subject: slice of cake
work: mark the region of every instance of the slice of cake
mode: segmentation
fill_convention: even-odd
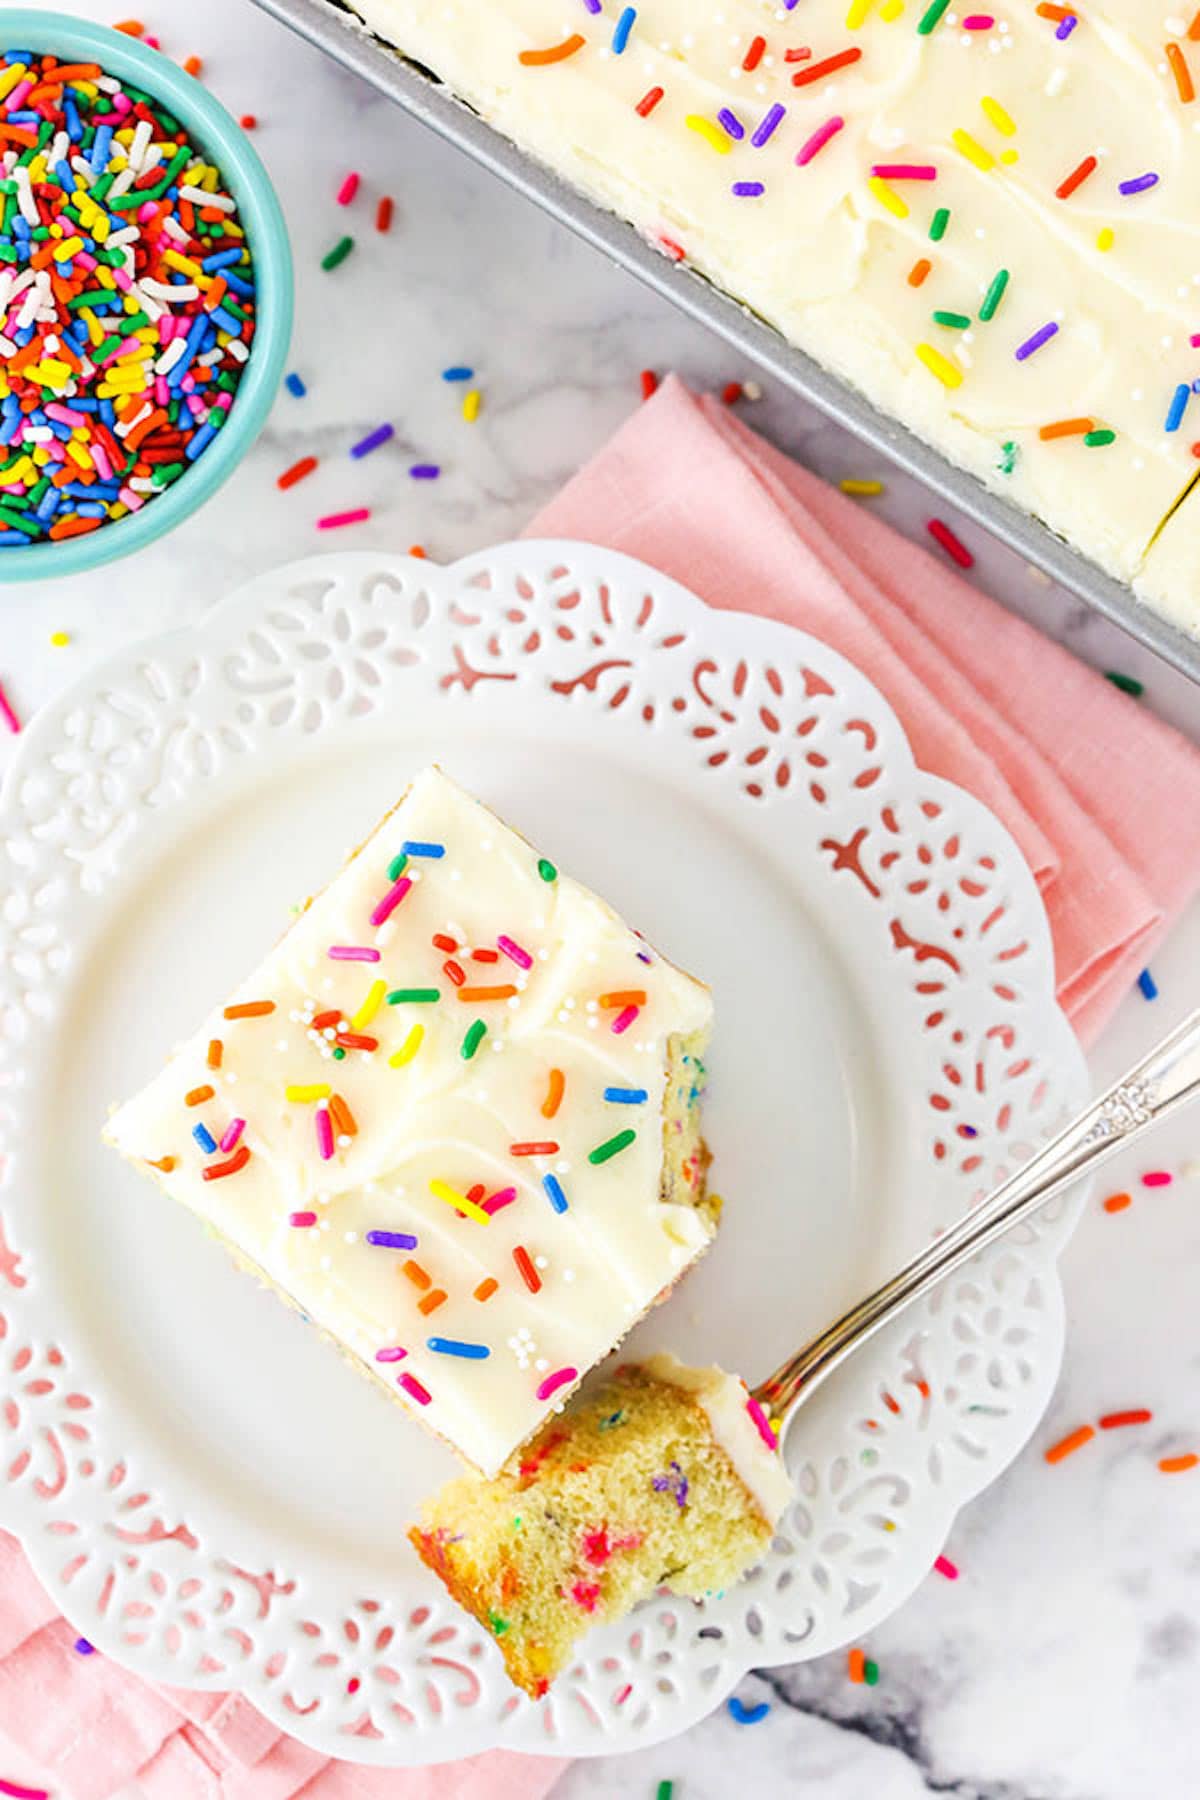
[[[566,876],[435,767],[417,776],[404,798],[223,1006],[219,1006],[146,1088],[111,1117],[104,1136],[222,1236],[236,1258],[311,1318],[345,1353],[482,1472],[494,1472],[708,1245],[716,1226],[698,1114],[711,1005],[708,989],[661,958],[600,899]]]
[[[742,1382],[718,1368],[691,1369],[666,1353],[623,1367],[594,1390],[585,1388],[496,1479],[462,1476],[428,1500],[410,1541],[456,1599],[494,1634],[513,1682],[539,1697],[570,1660],[578,1638],[595,1623],[617,1620],[665,1583],[674,1594],[695,1598],[728,1587],[763,1556],[793,1491],[769,1425]]]

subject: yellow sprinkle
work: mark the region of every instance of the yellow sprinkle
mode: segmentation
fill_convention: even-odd
[[[996,129],[1006,136],[1015,135],[1017,127],[1010,115],[1000,103],[990,96],[985,95],[980,102],[983,112]]]
[[[871,8],[872,0],[851,0],[845,23],[848,29],[857,29],[863,24]]]
[[[995,158],[968,132],[960,128],[955,130],[952,135],[952,144],[969,161],[984,172],[990,171],[995,165]],[[168,261],[171,254],[169,251],[164,259]]]
[[[57,630],[50,634],[50,642],[53,647],[64,647],[70,644],[71,641],[70,634],[65,631]]]
[[[933,346],[923,343],[916,346],[916,355],[932,374],[948,388],[956,388],[961,385],[963,378],[962,371]]]
[[[84,240],[77,235],[59,241],[53,252],[53,259],[57,261],[65,261],[70,259],[76,252],[84,247]]]
[[[1115,235],[1111,227],[1103,227],[1097,235],[1096,246],[1102,252],[1108,252],[1113,246]]]
[[[315,1084],[290,1084],[285,1087],[285,1098],[290,1102],[307,1103],[330,1099],[332,1090],[329,1084],[317,1083]]]
[[[732,140],[711,121],[701,115],[691,114],[686,117],[685,124],[704,138],[715,151],[723,155],[728,154],[732,147]]]
[[[44,359],[38,363],[29,366],[25,372],[40,385],[62,385],[71,378],[72,370],[66,363],[53,359]]]
[[[481,393],[477,390],[469,390],[464,396],[462,407],[462,415],[465,421],[473,422],[478,418],[482,401]]]
[[[885,0],[880,10],[880,18],[885,22],[892,22],[901,16],[904,10],[904,0]]]
[[[999,160],[1002,164],[1011,166],[1019,161],[1019,152],[1011,148],[1006,148],[1000,152]]]
[[[858,497],[874,497],[884,492],[883,482],[876,480],[845,479],[839,483],[842,492],[848,495]]]
[[[162,259],[164,263],[193,278],[202,276],[204,272],[198,264],[174,250],[168,250],[163,255]]]
[[[490,1223],[490,1215],[468,1198],[443,1181],[432,1179],[429,1184],[430,1190],[433,1195],[485,1225]]]
[[[903,219],[909,216],[910,208],[897,192],[883,179],[873,175],[868,180],[868,185],[872,193],[883,207],[897,217]]]
[[[403,1067],[414,1058],[420,1048],[425,1032],[425,1027],[419,1023],[413,1025],[400,1049],[389,1058],[389,1066],[394,1068]]]
[[[381,978],[373,982],[363,1002],[351,1020],[352,1030],[358,1031],[372,1020],[379,1009],[387,990],[387,982]]]
[[[84,444],[73,438],[65,443],[65,454],[81,468],[89,470],[92,466],[90,455]]]
[[[44,468],[50,459],[48,452],[43,445],[38,445],[33,452],[33,458],[38,468]]]
[[[18,85],[28,71],[24,63],[16,63],[7,69],[0,77],[0,99],[2,99]]]
[[[9,483],[16,484],[34,474],[35,464],[28,454],[6,472],[6,478]]]

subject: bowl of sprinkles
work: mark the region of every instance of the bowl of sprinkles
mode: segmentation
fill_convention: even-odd
[[[266,171],[242,130],[200,84],[156,50],[126,34],[51,12],[3,8],[0,27],[0,582],[74,573],[142,548],[189,516],[232,473],[264,423],[282,373],[293,317],[291,259],[283,216]]]

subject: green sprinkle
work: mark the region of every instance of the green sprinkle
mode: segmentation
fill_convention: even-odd
[[[330,271],[338,267],[351,253],[355,247],[354,239],[348,235],[341,238],[326,254],[321,260],[321,268],[326,271]]]
[[[390,883],[397,881],[407,865],[408,857],[405,852],[399,852],[389,864],[387,871],[387,878]]]
[[[941,241],[945,234],[950,218],[950,211],[947,207],[937,208],[931,222],[929,234],[931,240],[937,242]]]
[[[598,1430],[605,1431],[617,1427],[625,1421],[626,1414],[624,1409],[620,1409],[599,1422]]]
[[[971,321],[970,317],[964,314],[941,310],[935,310],[932,315],[934,322],[948,328],[961,330],[969,328]]]
[[[522,1519],[520,1515],[518,1515],[513,1518],[512,1527],[514,1531],[520,1531],[522,1528]]]
[[[488,1619],[489,1627],[496,1637],[502,1636],[509,1628],[509,1622],[494,1612],[489,1612]]]
[[[594,1165],[603,1164],[625,1149],[635,1141],[637,1133],[633,1128],[626,1128],[588,1153],[588,1162]]]
[[[346,1056],[346,1052],[343,1047],[339,1046],[332,1051],[332,1056],[334,1060],[344,1060]]]
[[[558,874],[557,868],[548,860],[543,858],[538,861],[537,869],[540,877],[544,882],[550,883],[556,881]]]
[[[1105,678],[1121,691],[1134,697],[1141,697],[1144,693],[1144,684],[1135,678],[1116,671],[1105,671]]]
[[[877,1685],[879,1680],[879,1666],[873,1661],[868,1658],[864,1663],[863,1678],[866,1685],[871,1686]]]
[[[0,508],[0,523],[6,527],[20,531],[31,537],[37,537],[41,534],[39,524],[28,520],[10,508]]]
[[[464,1060],[471,1060],[474,1056],[487,1031],[487,1026],[483,1020],[477,1019],[469,1028],[464,1037],[461,1047],[461,1055]]]
[[[440,991],[436,988],[398,988],[387,993],[386,1000],[389,1005],[405,1003],[420,1004],[435,1003],[440,1000]]]
[[[1010,279],[1010,272],[1006,269],[1001,269],[993,279],[988,289],[980,309],[979,317],[982,322],[989,322],[995,315]]]
[[[949,7],[950,0],[932,0],[926,11],[918,24],[917,29],[919,35],[928,35],[932,33]]]
[[[1009,440],[1002,445],[1002,455],[998,467],[1000,473],[1010,476],[1014,471],[1018,454],[1018,447],[1015,441]]]
[[[1102,428],[1087,433],[1082,440],[1086,447],[1105,447],[1115,441],[1116,433],[1108,428]]]
[[[661,1779],[657,1788],[656,1800],[672,1800],[674,1789],[674,1783],[672,1779]]]

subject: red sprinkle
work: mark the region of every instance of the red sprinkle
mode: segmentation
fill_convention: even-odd
[[[245,1166],[250,1156],[250,1150],[244,1144],[239,1146],[228,1160],[216,1164],[208,1163],[202,1171],[204,1181],[214,1180],[235,1174]]]
[[[935,518],[927,522],[927,531],[961,568],[968,569],[974,565],[974,556],[943,521]]]
[[[289,489],[310,475],[319,466],[317,458],[310,455],[300,459],[283,472],[277,479],[277,487],[282,490]]]
[[[635,110],[641,117],[648,117],[664,96],[664,89],[660,86],[651,87],[637,104]]]
[[[256,128],[258,123],[257,116],[251,113],[246,113],[241,116],[239,120],[240,126],[246,130],[252,130]]]
[[[766,39],[760,35],[753,39],[746,53],[742,66],[744,71],[751,72],[756,69],[766,49]]]
[[[793,85],[799,87],[807,85],[854,63],[861,59],[863,53],[860,47],[854,46],[844,51],[815,63],[805,69],[798,71],[792,77]]]
[[[380,198],[377,205],[375,219],[375,227],[378,233],[387,233],[390,229],[393,220],[394,210],[394,203],[392,197],[385,195]]]
[[[1063,181],[1056,190],[1057,198],[1068,199],[1095,170],[1099,164],[1095,155],[1088,155]]]
[[[513,1259],[529,1291],[535,1294],[540,1291],[542,1284],[540,1276],[527,1251],[523,1245],[518,1245],[512,1251]]]
[[[1130,1409],[1101,1416],[1098,1422],[1101,1429],[1107,1430],[1148,1423],[1152,1420],[1152,1412],[1147,1409]]]
[[[733,405],[744,396],[741,382],[732,381],[724,385],[721,391],[722,402],[726,405]]]
[[[540,1156],[558,1154],[560,1147],[557,1142],[549,1141],[534,1141],[514,1143],[510,1145],[510,1153],[514,1156]]]
[[[659,378],[655,372],[645,368],[640,374],[641,391],[643,400],[649,399],[657,390],[659,383]]]

